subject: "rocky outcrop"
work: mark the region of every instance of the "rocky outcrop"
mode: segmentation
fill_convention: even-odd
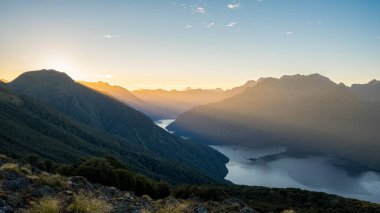
[[[104,186],[88,182],[85,178],[77,176],[75,177],[65,177],[47,173],[15,161],[4,156],[0,156],[0,213],[25,212],[36,212],[34,208],[42,208],[41,202],[46,202],[45,206],[52,205],[56,202],[60,212],[75,212],[73,209],[76,202],[86,202],[77,199],[92,199],[91,203],[95,206],[99,204],[98,210],[90,210],[85,212],[109,212],[113,213],[136,212],[195,212],[199,213],[218,212],[236,212],[253,213],[255,211],[239,200],[227,200],[218,202],[212,201],[201,201],[195,198],[185,200],[172,197],[168,197],[164,199],[154,200],[147,195],[141,196],[135,196],[133,192],[119,190],[113,187]]]

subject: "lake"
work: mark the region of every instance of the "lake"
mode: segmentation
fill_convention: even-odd
[[[228,173],[225,178],[236,184],[273,187],[282,188],[297,188],[314,191],[319,191],[357,199],[380,203],[380,174],[376,172],[363,169],[357,169],[357,166],[353,165],[343,160],[332,157],[314,155],[300,156],[289,155],[289,149],[283,146],[269,147],[255,147],[225,146],[210,146],[227,156],[230,160],[227,165]],[[166,119],[155,123],[165,129],[174,119]]]

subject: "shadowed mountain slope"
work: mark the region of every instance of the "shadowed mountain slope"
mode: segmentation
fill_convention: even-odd
[[[374,102],[380,102],[380,81],[374,80],[373,80],[366,84],[353,84],[350,89],[351,92],[361,99],[365,101]]]
[[[80,83],[90,88],[109,96],[113,97],[118,100],[142,112],[147,115],[153,120],[157,120],[165,118],[171,118],[173,113],[168,109],[161,105],[159,106],[152,103],[147,103],[136,97],[133,93],[126,89],[120,86],[111,85],[105,82],[85,82],[83,81],[78,83]]]
[[[363,101],[351,93],[347,87],[335,84],[327,78],[317,74],[306,76],[297,75],[293,76],[284,76],[279,79],[269,78],[263,80],[255,86],[246,90],[242,93],[220,102],[194,108],[184,113],[167,128],[179,134],[209,143],[236,144],[248,145],[255,144],[280,144],[308,151],[334,155],[355,161],[374,169],[380,169],[378,154],[380,150],[380,134],[378,130],[380,126],[380,109],[378,105]]]
[[[9,84],[11,90],[20,95],[31,97],[52,107],[72,120],[96,130],[120,138],[129,143],[121,142],[127,151],[131,147],[136,146],[143,153],[149,153],[162,159],[168,161],[173,161],[181,165],[185,165],[205,173],[211,177],[218,179],[223,179],[227,171],[225,165],[227,158],[207,146],[195,143],[189,140],[184,140],[176,136],[171,134],[157,126],[146,116],[142,113],[112,98],[76,83],[66,74],[51,70],[43,70],[41,71],[28,72],[23,74]]]
[[[104,82],[79,82],[82,84],[109,96],[113,97],[122,102],[130,106],[131,106],[147,115],[154,120],[177,118],[178,115],[195,106],[216,102],[233,96],[243,91],[247,88],[255,86],[258,81],[251,80],[245,83],[244,85],[224,91],[220,89],[196,89],[188,88],[184,90],[170,90],[170,91],[159,89],[155,90],[143,89],[131,92],[124,88],[119,86],[114,86]]]

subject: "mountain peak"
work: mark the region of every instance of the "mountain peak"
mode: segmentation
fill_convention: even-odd
[[[368,82],[368,85],[371,86],[380,85],[380,81],[379,81],[375,79],[371,80],[373,81]]]
[[[313,73],[315,74],[306,75],[302,75],[298,74],[294,75],[285,75],[280,78],[280,80],[306,80],[321,81],[330,82],[332,81],[328,78],[317,73]]]
[[[74,80],[65,73],[50,69],[45,69],[41,70],[33,71],[26,72],[22,74],[10,83],[26,83],[28,84],[32,82],[37,83],[39,83],[48,84],[46,83],[55,84],[74,83]]]
[[[253,80],[249,80],[242,86],[245,87],[251,87],[256,85],[257,83],[257,81]]]

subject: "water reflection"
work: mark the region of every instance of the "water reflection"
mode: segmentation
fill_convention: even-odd
[[[334,162],[338,160],[332,157],[316,156],[291,157],[286,155],[286,147],[260,148],[251,149],[244,147],[218,146],[211,146],[231,159],[227,165],[228,171],[226,179],[238,184],[286,188],[287,187],[292,187],[315,191],[321,191],[348,197],[375,202],[380,202],[380,174],[372,171],[363,171],[354,176],[349,174],[347,170],[337,166]]]

